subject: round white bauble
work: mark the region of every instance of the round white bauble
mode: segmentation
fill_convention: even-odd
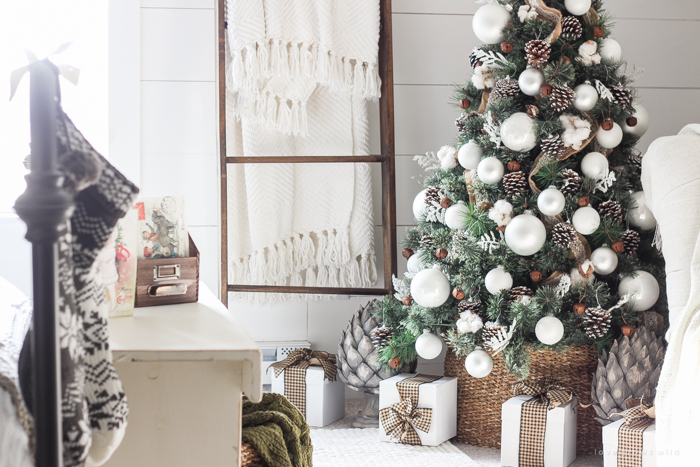
[[[521,91],[528,96],[535,96],[540,94],[540,87],[544,84],[545,80],[543,72],[536,68],[527,68],[519,75],[518,82]]]
[[[539,341],[546,345],[553,345],[560,341],[564,334],[564,327],[561,321],[557,318],[553,316],[545,316],[538,321],[535,328],[536,337],[537,337]]]
[[[498,267],[488,272],[484,279],[486,288],[491,294],[495,295],[504,290],[509,290],[513,285],[513,277],[501,266]]]
[[[483,151],[479,145],[474,140],[470,140],[469,142],[461,146],[458,152],[458,161],[461,166],[466,169],[476,169],[483,155]]]
[[[477,167],[477,174],[479,179],[486,184],[494,184],[499,182],[503,178],[504,172],[504,166],[497,158],[492,156],[481,160]]]
[[[589,235],[596,231],[600,224],[600,215],[593,207],[588,206],[577,209],[572,218],[572,223],[575,229],[580,233],[584,235]]]
[[[496,44],[503,41],[504,37],[501,30],[506,27],[510,19],[510,14],[505,7],[495,3],[481,6],[474,15],[472,23],[473,30],[477,38],[481,41],[487,44]]]
[[[584,111],[589,111],[593,109],[597,103],[599,96],[597,90],[592,85],[583,83],[574,89],[576,95],[574,101],[573,105],[577,110]]]
[[[417,339],[415,343],[415,348],[418,355],[424,359],[429,360],[433,359],[439,356],[442,350],[442,340],[440,337],[426,329]]]
[[[613,122],[613,127],[609,130],[605,130],[602,128],[600,128],[596,135],[596,140],[603,148],[610,149],[617,147],[621,142],[623,137],[623,133],[621,127],[617,123]]]
[[[565,0],[565,6],[568,11],[573,15],[580,16],[586,13],[590,10],[592,4],[592,0]]]
[[[414,199],[412,207],[414,218],[418,219],[424,215],[427,207],[425,203],[425,197],[427,192],[427,188],[419,192]]]
[[[646,206],[643,191],[639,191],[630,195],[636,204],[636,208],[628,210],[627,217],[628,221],[633,225],[640,228],[642,230],[650,230],[656,226],[656,220],[650,209]]]
[[[465,222],[469,211],[467,207],[462,200],[457,203],[458,204],[453,204],[446,210],[445,215],[445,224],[451,229],[457,229],[457,230],[465,228]]]
[[[506,119],[502,124],[500,128],[500,136],[504,145],[508,148],[514,151],[521,152],[529,151],[537,145],[537,141],[534,120],[523,112],[517,112]]]
[[[649,273],[645,271],[636,271],[636,277],[625,277],[620,282],[618,290],[618,295],[623,296],[630,293],[634,311],[645,311],[652,307],[659,298],[660,290],[657,280]]]
[[[407,261],[407,269],[409,273],[415,274],[426,268],[425,267],[420,259],[420,255],[422,252],[422,250],[419,250],[412,255],[411,255]]]
[[[649,127],[650,122],[650,118],[648,112],[645,107],[640,104],[635,104],[632,105],[636,112],[632,115],[638,120],[635,126],[631,127],[623,120],[620,124],[623,132],[634,135],[640,137],[644,135],[647,131]]]
[[[611,38],[606,38],[601,41],[598,51],[600,55],[602,60],[608,62],[615,62],[619,61],[622,57],[622,52],[620,44],[615,40]]]
[[[430,268],[419,271],[414,277],[410,287],[411,295],[415,302],[421,306],[428,308],[436,307],[441,305],[449,298],[451,289],[450,283],[445,274],[436,268]]]
[[[561,213],[565,206],[566,202],[564,194],[555,187],[549,187],[541,192],[538,196],[537,203],[538,208],[542,214],[549,216],[555,216]]]
[[[465,368],[472,377],[479,378],[483,378],[489,375],[493,368],[493,360],[491,356],[478,345],[465,359]]]
[[[601,275],[608,275],[615,271],[618,265],[618,256],[611,248],[605,247],[600,247],[593,251],[590,258],[595,272]]]
[[[546,228],[540,219],[530,214],[523,214],[515,217],[508,224],[505,229],[505,241],[512,251],[521,256],[530,256],[538,252],[543,246],[546,240]]]
[[[584,156],[581,162],[581,170],[585,176],[593,178],[598,178],[599,176],[607,174],[609,167],[608,158],[600,152],[591,152]]]

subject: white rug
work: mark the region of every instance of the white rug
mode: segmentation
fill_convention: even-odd
[[[378,429],[311,429],[311,437],[313,448],[313,467],[420,467],[432,466],[449,467],[480,467],[480,465],[448,441],[436,447],[422,446],[412,446],[395,443],[379,442]]]

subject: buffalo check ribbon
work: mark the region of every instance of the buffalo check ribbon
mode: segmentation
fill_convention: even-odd
[[[544,442],[548,409],[552,409],[569,403],[573,398],[574,393],[571,389],[561,385],[557,379],[546,377],[536,380],[515,382],[512,387],[513,395],[530,395],[531,399],[522,404],[521,409],[520,435],[519,442],[519,467],[544,467]]]
[[[642,465],[643,445],[643,433],[655,420],[655,407],[642,400],[636,399],[630,399],[627,403],[627,409],[619,414],[612,414],[624,417],[625,421],[620,427],[618,434],[618,442],[617,463],[618,467],[638,467]]]
[[[336,380],[337,367],[336,356],[322,351],[314,351],[304,348],[292,350],[285,359],[270,365],[276,378],[284,371],[285,385],[284,394],[291,403],[298,408],[301,413],[306,417],[306,372],[309,366],[319,366],[323,367],[325,376],[331,383]]]
[[[427,433],[430,429],[432,417],[432,409],[426,408],[417,408],[419,396],[419,388],[421,384],[433,382],[441,378],[440,376],[423,375],[420,374],[397,382],[397,388],[401,401],[388,407],[380,410],[380,421],[387,435],[394,439],[398,439],[400,443],[414,445],[422,445],[416,429]]]

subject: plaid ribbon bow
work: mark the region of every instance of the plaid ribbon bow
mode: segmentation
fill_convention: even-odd
[[[514,396],[523,395],[529,395],[540,400],[542,404],[544,402],[549,410],[569,403],[572,399],[574,394],[571,389],[561,385],[555,378],[548,377],[544,377],[534,381],[520,381],[513,384],[512,389]]]
[[[381,421],[387,435],[393,438],[398,439],[401,444],[421,445],[421,441],[415,429],[419,429],[424,432],[429,432],[432,418],[432,409],[426,408],[419,409],[414,406],[413,398],[409,397],[399,402],[394,404],[387,408],[381,410],[380,415]]]
[[[620,427],[618,433],[618,450],[617,455],[618,467],[633,467],[642,465],[643,445],[643,434],[644,430],[655,422],[655,407],[642,399],[631,399],[627,401],[627,409],[621,413],[612,414],[624,417],[625,421]]]

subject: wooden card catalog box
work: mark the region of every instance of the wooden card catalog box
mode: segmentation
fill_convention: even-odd
[[[137,260],[137,281],[135,307],[143,307],[197,302],[199,291],[199,271],[200,263],[199,252],[189,234],[189,257]]]

